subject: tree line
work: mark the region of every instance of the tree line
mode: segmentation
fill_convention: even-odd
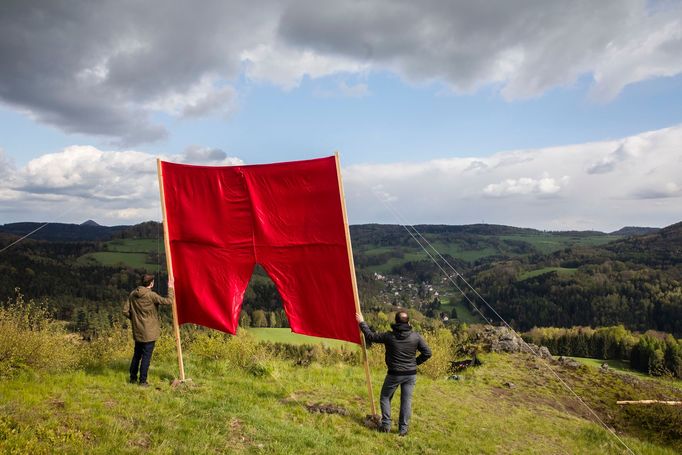
[[[535,344],[546,346],[553,355],[585,357],[607,360],[617,360],[628,362],[631,368],[651,375],[660,376],[666,375],[682,379],[682,342],[676,339],[670,334],[649,330],[642,334],[629,331],[622,325],[594,329],[587,327],[557,328],[534,328],[523,335],[524,340]]]

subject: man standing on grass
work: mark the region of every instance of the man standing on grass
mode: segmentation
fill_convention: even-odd
[[[135,384],[138,380],[138,370],[139,372],[139,386],[148,386],[147,375],[155,343],[160,334],[160,322],[158,312],[158,305],[171,305],[174,297],[174,283],[170,279],[168,283],[168,298],[163,298],[152,290],[154,283],[154,275],[146,274],[142,276],[141,285],[132,291],[123,308],[123,313],[131,322],[133,336],[135,343],[134,353],[130,367],[130,382]]]
[[[409,316],[404,310],[400,310],[395,317],[395,323],[391,325],[393,331],[382,333],[373,332],[365,322],[361,314],[356,313],[356,319],[366,339],[371,342],[385,344],[385,360],[388,370],[380,393],[380,404],[382,415],[380,431],[389,433],[391,426],[391,400],[398,386],[401,386],[401,396],[399,422],[399,436],[407,435],[411,411],[412,394],[416,383],[417,366],[430,358],[432,354],[428,345],[418,333],[412,331],[409,321]],[[420,355],[416,357],[416,351],[420,351]]]

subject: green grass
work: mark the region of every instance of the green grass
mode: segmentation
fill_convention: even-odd
[[[566,276],[575,274],[577,270],[576,268],[552,267],[546,267],[534,270],[525,272],[519,275],[517,279],[518,281],[522,281],[530,278],[542,275],[547,273],[554,272],[558,273],[559,275]]]
[[[158,239],[117,239],[105,243],[105,246],[108,251],[117,252],[131,252],[146,253],[152,251],[156,252],[157,251],[164,252],[164,247],[163,238]]]
[[[457,313],[457,319],[462,322],[468,324],[473,324],[480,323],[481,319],[477,312],[471,311],[460,301],[454,304],[449,301],[451,300],[447,297],[441,297],[441,306],[439,311],[446,312],[449,316],[454,306]]]
[[[588,245],[592,246],[601,245],[622,238],[622,236],[612,235],[594,235],[576,236],[564,235],[548,232],[533,234],[520,234],[496,236],[480,236],[481,248],[467,248],[456,242],[443,242],[438,235],[425,235],[432,246],[442,255],[449,255],[455,258],[470,262],[495,255],[518,256],[518,253],[513,252],[513,247],[502,243],[499,247],[489,242],[495,239],[527,242],[540,253],[547,254],[576,245]],[[400,258],[389,258],[385,263],[368,267],[369,272],[388,273],[395,267],[403,264],[408,261],[429,260],[428,256],[416,243],[398,247],[369,245],[363,245],[358,252],[364,255],[372,256],[393,251],[399,248],[404,252],[404,256]]]
[[[591,421],[583,408],[546,372],[539,369],[536,360],[523,356],[483,355],[484,366],[464,372],[464,381],[431,380],[420,375],[415,392],[410,433],[406,439],[368,429],[361,423],[369,408],[362,367],[345,365],[296,367],[290,361],[270,360],[271,374],[260,378],[220,361],[198,361],[188,353],[184,367],[192,381],[175,390],[168,386],[177,369],[170,358],[154,359],[150,373],[150,389],[127,384],[127,361],[113,362],[95,372],[80,371],[52,375],[29,373],[0,382],[0,453],[152,453],[262,453],[271,454],[412,453],[429,454],[452,453],[476,454],[521,453],[624,453],[624,448],[601,426]],[[624,421],[623,410],[611,405],[613,379],[588,370],[584,377],[561,371],[583,397],[610,423]],[[674,454],[674,449],[658,443],[655,429],[648,435],[621,434],[621,438],[638,454]],[[304,405],[326,402],[347,409],[348,415],[309,413]],[[384,369],[374,369],[371,374],[376,394],[384,377]],[[506,381],[514,382],[515,388],[505,388]],[[397,412],[397,395],[392,408]]]
[[[77,259],[79,264],[97,263],[108,266],[125,266],[137,269],[150,270],[156,270],[159,264],[147,262],[147,254],[150,252],[164,251],[163,238],[160,242],[156,239],[117,239],[105,243],[104,247],[106,251],[95,252],[86,254]]]
[[[539,234],[519,234],[498,236],[502,240],[511,240],[527,242],[543,254],[547,254],[567,248],[574,245],[584,245],[595,246],[602,245],[615,240],[623,238],[617,235],[602,235],[574,236],[562,235],[551,233],[541,233]]]
[[[331,347],[343,347],[350,348],[358,346],[353,343],[338,340],[315,337],[293,333],[289,328],[247,328],[246,331],[260,341],[277,342],[281,343],[298,345],[307,344],[319,344]]]
[[[92,252],[78,258],[78,263],[83,264],[87,264],[90,260],[108,266],[126,266],[137,269],[154,270],[158,267],[158,264],[150,264],[146,262],[147,258],[147,254],[141,253],[105,252],[104,252]]]
[[[570,357],[576,360],[583,364],[591,367],[600,368],[602,364],[606,363],[610,368],[620,372],[624,372],[636,375],[642,378],[650,378],[650,376],[635,370],[630,369],[628,363],[618,360],[607,360],[590,358],[578,357]]]

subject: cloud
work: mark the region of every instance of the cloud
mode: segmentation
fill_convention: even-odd
[[[617,146],[615,150],[604,157],[596,163],[589,166],[587,173],[594,174],[608,173],[617,169],[617,167],[625,163],[636,161],[642,151],[647,149],[648,145],[645,136],[634,136],[623,141]]]
[[[103,151],[91,146],[72,146],[55,153],[47,154],[32,160],[24,168],[14,169],[13,179],[4,179],[0,185],[0,200],[4,201],[1,212],[15,220],[82,221],[88,218],[111,224],[133,223],[150,219],[159,219],[158,181],[156,167],[157,156],[137,151]],[[220,165],[243,164],[239,158],[229,156],[222,150],[192,145],[182,154],[161,157],[168,161]],[[67,211],[69,219],[63,219]]]
[[[146,105],[149,109],[166,112],[181,117],[199,117],[218,112],[228,116],[235,109],[237,94],[235,89],[228,85],[221,86],[215,77],[206,76],[185,91],[172,91],[164,94]]]
[[[396,223],[401,219],[413,224],[425,223],[464,224],[484,222],[555,230],[584,229],[615,230],[626,225],[662,226],[679,221],[682,201],[682,177],[679,172],[682,161],[682,126],[643,133],[623,139],[529,150],[516,150],[475,158],[453,158],[424,161],[353,165],[342,169],[350,223],[379,222]],[[3,221],[80,221],[92,219],[104,224],[126,224],[160,218],[155,156],[134,150],[105,151],[89,146],[74,146],[36,158],[23,167],[13,167],[0,151],[1,172],[6,172],[0,182],[0,216]],[[195,145],[178,155],[162,157],[170,161],[217,165],[243,164],[241,159],[231,156],[219,149]],[[608,172],[589,172],[595,163],[605,162],[615,157],[622,159]]]
[[[565,183],[570,179],[565,175],[559,183],[555,178],[545,177],[538,179],[523,177],[516,179],[507,179],[499,183],[487,185],[483,190],[484,195],[494,197],[501,197],[515,195],[526,195],[530,194],[551,195],[558,193],[561,189],[560,183]]]
[[[373,67],[395,71],[416,82],[438,80],[446,82],[456,91],[469,92],[490,84],[498,85],[503,96],[509,100],[536,96],[553,87],[570,85],[584,74],[594,74],[593,94],[602,99],[612,99],[628,84],[649,78],[679,74],[682,70],[682,61],[678,58],[682,50],[682,4],[670,2],[656,8],[644,0],[608,0],[597,2],[549,2],[541,0],[526,0],[514,2],[472,2],[464,0],[434,0],[423,2],[380,0],[364,2],[337,2],[320,9],[313,0],[292,2],[284,13],[279,28],[280,34],[288,44],[315,50],[319,53],[355,59]]]
[[[497,153],[487,157],[469,158],[456,158],[418,162],[356,165],[345,168],[343,174],[351,222],[398,222],[392,211],[400,212],[401,217],[413,224],[426,223],[464,224],[485,222],[555,230],[588,229],[615,230],[625,225],[663,226],[681,220],[679,209],[682,203],[682,178],[678,172],[682,163],[682,125],[616,140],[530,150],[520,150]],[[608,172],[594,172],[595,163],[615,163]],[[392,198],[392,210],[385,207],[386,194]]]
[[[0,16],[0,100],[40,121],[66,131],[109,137],[121,143],[134,144],[162,139],[169,133],[152,119],[152,114],[159,111],[180,116],[196,116],[231,109],[235,97],[230,83],[239,73],[241,52],[271,38],[277,22],[277,10],[267,1],[260,1],[258,5],[244,1],[227,2],[212,0],[198,3],[152,0],[143,2],[106,0],[101,2],[55,0],[46,2],[28,0],[24,2],[4,2]]]
[[[487,86],[494,86],[506,100],[537,96],[557,86],[568,86],[584,75],[593,76],[592,97],[609,101],[629,84],[656,77],[670,76],[682,73],[682,3],[639,0],[605,0],[597,2],[551,2],[540,0],[477,2],[462,0],[372,0],[361,2],[332,2],[321,8],[314,0],[204,1],[200,2],[151,0],[144,1],[29,0],[2,3],[0,18],[0,102],[44,123],[68,132],[100,136],[114,140],[120,147],[161,140],[169,134],[156,115],[160,112],[185,118],[213,115],[229,115],[237,107],[235,83],[242,79],[271,83],[291,91],[304,79],[390,71],[416,83],[440,81],[456,92],[471,92]],[[342,82],[337,89],[347,96],[364,96],[370,90],[366,85]]]
[[[193,145],[194,146],[187,147],[181,159],[182,162],[193,163],[210,163],[233,164],[241,164],[241,160],[234,158],[228,158],[226,153],[220,149],[204,147]],[[227,158],[228,162],[224,163]]]
[[[632,197],[639,199],[652,199],[673,198],[682,196],[682,188],[678,183],[671,181],[662,183],[654,184],[649,187],[639,188],[632,193]]]

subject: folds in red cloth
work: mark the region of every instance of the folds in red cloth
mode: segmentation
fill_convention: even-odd
[[[360,343],[360,335],[355,319],[355,307],[336,163],[334,156],[325,158],[272,164],[219,167],[184,165],[161,161],[161,167],[179,323],[193,323],[235,334],[244,294],[256,263],[262,266],[278,288],[292,331],[303,334]]]

